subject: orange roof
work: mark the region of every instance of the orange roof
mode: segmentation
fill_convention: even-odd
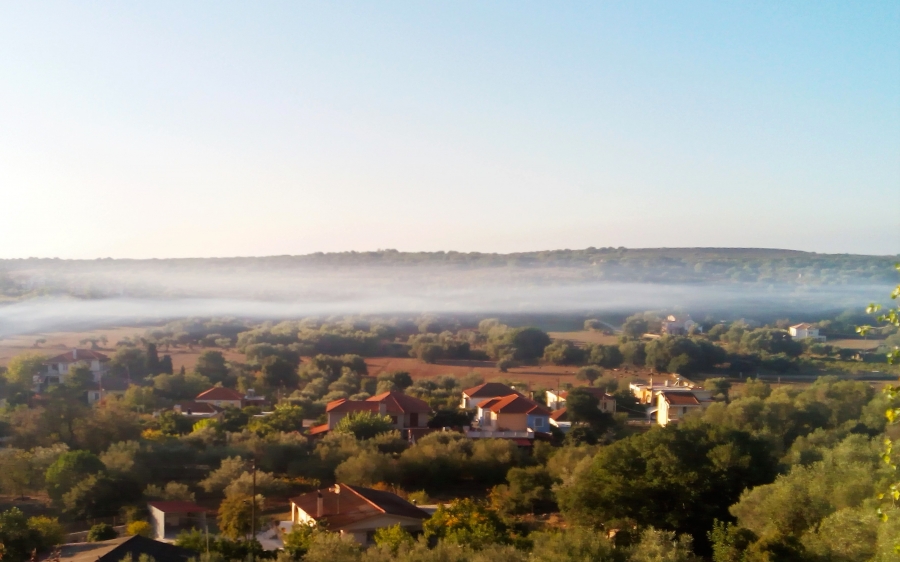
[[[371,397],[364,401],[356,401],[341,399],[330,402],[326,407],[326,412],[358,412],[362,411],[379,412],[381,403],[385,405],[387,413],[392,414],[415,413],[431,413],[432,409],[427,402],[396,391],[391,391]]]
[[[222,387],[214,387],[203,392],[196,397],[195,400],[222,401],[241,401],[245,398],[240,393],[233,389]]]
[[[329,430],[328,424],[324,424],[316,426],[309,428],[307,435],[315,435],[328,432]]]
[[[109,361],[108,356],[92,350],[82,349],[76,349],[48,359],[44,364],[59,363],[71,363],[81,361],[97,360],[101,362]]]
[[[416,519],[428,519],[428,514],[395,494],[388,492],[343,484],[336,484],[338,491],[331,487],[307,493],[289,500],[310,516],[319,521],[327,521],[330,530],[336,530],[359,521],[386,514]],[[317,516],[319,496],[323,504],[323,515]]]
[[[504,384],[496,382],[489,382],[464,390],[463,394],[470,397],[492,397],[505,396],[517,393],[514,389]]]
[[[386,403],[388,413],[431,413],[432,410],[428,403],[417,398],[395,391],[391,391],[370,397],[366,400],[367,402]]]
[[[535,402],[524,397],[518,394],[512,394],[504,397],[490,400],[491,404],[487,406],[483,405],[481,406],[495,413],[512,414],[522,413],[536,415],[549,415],[549,411]]]
[[[661,394],[668,403],[672,405],[685,406],[699,406],[700,402],[693,393],[685,392],[662,392]]]
[[[567,421],[567,409],[566,407],[551,412],[550,416],[553,420],[558,421]]]

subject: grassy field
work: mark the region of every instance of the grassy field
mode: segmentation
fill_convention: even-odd
[[[601,332],[593,331],[574,331],[572,332],[549,332],[550,337],[555,340],[566,340],[578,343],[593,344],[600,344],[607,345],[618,344],[618,336],[612,335],[606,335]]]
[[[28,352],[38,353],[50,356],[61,354],[75,347],[88,347],[79,343],[80,340],[90,337],[106,336],[108,343],[99,349],[100,352],[110,356],[115,353],[115,343],[125,338],[143,335],[148,327],[116,327],[112,328],[80,332],[54,332],[16,336],[0,339],[0,366],[5,366],[11,358],[17,355]],[[167,353],[172,356],[174,369],[178,370],[183,366],[190,371],[196,363],[197,358],[205,349],[196,346],[192,349],[185,347],[171,348],[167,350],[160,349],[160,355]],[[228,360],[245,361],[244,355],[232,350],[221,350]],[[46,342],[36,346],[34,341],[45,338]]]
[[[828,344],[846,349],[867,350],[874,349],[883,343],[883,340],[873,339],[842,339],[838,340],[834,340],[826,342]]]

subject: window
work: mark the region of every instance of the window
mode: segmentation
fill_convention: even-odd
[[[543,427],[544,425],[544,419],[541,417],[536,417],[534,423],[535,427]]]

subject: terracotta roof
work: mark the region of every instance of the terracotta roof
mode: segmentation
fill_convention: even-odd
[[[109,360],[108,356],[92,350],[75,348],[75,349],[60,355],[51,358],[44,362],[44,364],[61,363],[71,363],[81,361],[98,360],[102,362],[110,361]]]
[[[196,397],[195,400],[224,401],[241,401],[244,399],[243,395],[236,391],[236,390],[225,387],[213,387],[203,392]]]
[[[321,424],[323,425],[314,426],[309,429],[307,433],[311,436],[328,432],[329,430],[328,424]]]
[[[177,562],[186,561],[197,556],[197,553],[191,550],[140,536],[131,536],[93,543],[77,543],[60,546],[60,562],[119,562],[129,556],[133,560],[138,560],[142,554],[146,554],[155,560]]]
[[[549,411],[535,402],[518,394],[513,394],[493,400],[491,400],[491,404],[486,406],[482,404],[482,408],[486,408],[495,413],[511,414],[522,413],[536,415],[549,415]]]
[[[391,414],[414,413],[431,413],[432,410],[428,403],[417,398],[395,391],[391,391],[371,397],[364,401],[355,401],[342,399],[330,402],[326,407],[326,412],[351,412],[368,411],[376,413],[380,411],[380,404],[385,404],[387,413]]]
[[[170,501],[154,501],[148,502],[148,505],[157,509],[165,513],[206,513],[207,509],[192,502],[177,500]]]
[[[551,412],[550,416],[553,420],[558,421],[567,421],[567,409],[566,407]]]
[[[328,403],[326,407],[326,412],[348,412],[369,411],[377,413],[379,410],[379,404],[365,401],[353,401],[345,399],[340,399]]]
[[[176,405],[181,409],[181,414],[215,414],[221,411],[221,408],[209,403],[201,402],[183,402]]]
[[[385,514],[423,520],[428,518],[428,514],[395,494],[388,492],[342,484],[338,484],[340,492],[336,494],[334,486],[305,494],[291,499],[292,503],[296,505],[307,514],[318,521],[326,521],[330,530],[337,530],[345,526],[367,519]],[[323,516],[317,516],[318,500],[320,493],[323,501]]]
[[[496,382],[489,382],[464,390],[463,394],[470,397],[493,397],[506,396],[517,393],[514,389],[504,384]]]
[[[386,403],[388,413],[431,413],[432,410],[428,403],[417,398],[395,391],[388,392],[373,396],[367,399],[366,402]]]
[[[665,400],[671,405],[686,406],[696,406],[700,405],[700,402],[694,394],[689,392],[669,392],[663,391],[661,393]]]

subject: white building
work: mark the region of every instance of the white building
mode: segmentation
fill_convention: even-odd
[[[80,364],[85,365],[91,372],[95,382],[99,382],[108,371],[109,358],[104,354],[91,350],[77,348],[65,353],[54,357],[45,362],[43,372],[38,376],[42,380],[36,380],[36,384],[58,384],[64,382],[71,368]]]
[[[704,396],[693,392],[675,391],[663,391],[658,394],[656,411],[657,417],[657,423],[662,426],[681,421],[685,416],[694,411],[701,411],[711,404],[712,400]]]
[[[662,333],[670,335],[687,335],[693,327],[697,326],[697,323],[693,321],[689,315],[676,315],[668,315],[662,322]]]
[[[813,328],[811,324],[806,323],[802,323],[790,327],[788,330],[792,338],[796,340],[800,340],[809,338],[820,341],[825,341],[825,337],[819,335],[819,331],[818,328]]]

